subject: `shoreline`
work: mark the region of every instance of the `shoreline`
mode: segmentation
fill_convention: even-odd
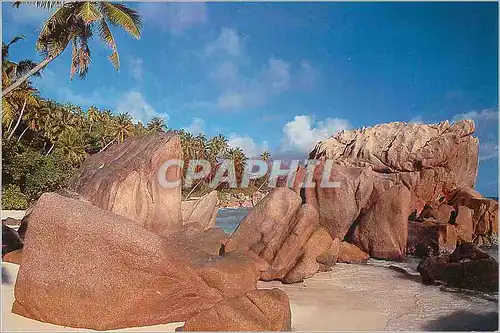
[[[338,263],[328,272],[321,272],[301,283],[286,284],[276,281],[267,282],[258,281],[258,289],[278,288],[285,291],[289,298],[292,315],[292,331],[349,331],[416,330],[459,330],[463,331],[474,330],[495,330],[498,326],[498,296],[494,299],[482,297],[480,293],[459,293],[436,286],[427,286],[418,281],[404,277],[403,273],[380,266],[347,264]],[[11,308],[14,297],[13,292],[15,279],[19,266],[4,262],[2,266],[11,276],[11,284],[2,284],[2,296],[3,314],[2,329],[8,331],[42,330],[47,331],[80,331],[84,329],[70,328],[39,322],[11,313]],[[184,324],[181,322],[123,329],[113,331],[173,331]]]

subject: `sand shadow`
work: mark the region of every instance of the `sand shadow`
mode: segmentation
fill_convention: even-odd
[[[2,277],[1,275],[2,281],[2,285],[7,284],[5,285],[10,285],[12,284],[12,280],[6,268],[2,265]]]
[[[467,311],[460,310],[438,318],[427,323],[423,328],[429,331],[494,331],[498,330],[498,312],[491,312],[483,314],[479,314]]]

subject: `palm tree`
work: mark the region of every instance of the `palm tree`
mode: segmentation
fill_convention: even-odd
[[[85,77],[89,68],[91,55],[88,42],[96,31],[99,35],[100,39],[111,48],[112,52],[108,59],[118,71],[120,65],[116,42],[110,29],[109,24],[119,26],[135,38],[139,40],[142,21],[137,11],[122,4],[103,2],[86,1],[80,2],[48,1],[35,1],[34,4],[40,7],[52,9],[56,8],[53,14],[43,23],[35,48],[45,57],[42,61],[2,91],[2,96],[5,96],[18,87],[32,75],[38,72],[55,59],[71,44],[72,48],[72,54],[70,72],[72,78],[77,72],[81,78]],[[19,7],[22,2],[16,1],[13,6]]]
[[[208,141],[208,145],[209,157],[211,160],[211,162],[216,162],[217,159],[225,155],[229,147],[228,144],[228,139],[223,136],[222,134],[218,134],[217,136],[213,137]]]
[[[260,157],[262,161],[266,162],[270,162],[269,161],[271,157],[270,151],[266,150],[265,151],[261,153]]]
[[[246,166],[246,162],[248,159],[241,148],[237,147],[228,150],[227,154],[227,158],[233,161],[235,167],[235,171],[238,182],[240,182],[242,177],[245,166]]]
[[[86,157],[88,155],[85,150],[85,144],[83,138],[82,132],[74,128],[62,132],[58,139],[58,147],[69,160],[75,165],[79,165]]]
[[[128,137],[132,136],[134,129],[134,125],[132,121],[132,118],[129,113],[123,113],[116,116],[112,124],[112,131],[114,140],[119,140],[117,141],[121,143]]]
[[[29,81],[25,81],[16,92],[7,97],[2,97],[2,106],[3,110],[2,115],[2,124],[8,126],[7,131],[11,133],[7,139],[10,140],[20,123],[26,109],[38,106],[38,96],[36,96],[37,90],[32,87]],[[2,43],[2,86],[6,86],[33,68],[37,64],[28,59],[21,60],[18,64],[9,59],[10,46],[20,41],[25,39],[24,34],[13,38],[8,44]],[[17,116],[17,122],[11,132],[10,130],[16,116]]]
[[[44,106],[49,109],[48,117],[45,121],[44,126],[44,134],[50,141],[52,145],[48,152],[47,151],[46,156],[50,154],[59,140],[60,135],[65,132],[73,130],[81,127],[80,113],[79,108],[75,108],[71,105],[63,105],[51,102]]]
[[[93,106],[91,106],[87,111],[87,119],[89,123],[89,133],[91,133],[93,124],[101,120],[101,114],[97,108]]]
[[[164,119],[159,117],[154,117],[148,122],[147,127],[147,131],[150,133],[165,132],[166,127]]]
[[[13,80],[16,80],[25,74],[30,70],[34,68],[37,64],[31,60],[27,59],[22,60],[18,63],[9,60],[9,56],[10,46],[20,41],[25,39],[25,35],[20,35],[13,38],[8,44],[2,43],[2,86],[10,85]],[[37,72],[32,75],[40,76],[40,72]]]
[[[151,133],[148,129],[148,128],[143,125],[142,122],[138,121],[134,126],[134,136],[139,136],[144,135],[150,133]]]
[[[7,132],[11,132],[6,140],[10,140],[16,131],[22,120],[26,110],[30,110],[33,108],[38,107],[38,102],[39,98],[37,94],[39,92],[28,83],[30,82],[25,82],[21,87],[12,94],[10,96],[2,98],[3,111],[2,116],[3,124],[8,126]],[[17,121],[12,130],[10,130],[15,117],[17,117]]]

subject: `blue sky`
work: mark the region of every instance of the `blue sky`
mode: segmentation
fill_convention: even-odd
[[[145,22],[141,40],[136,40],[114,28],[122,67],[118,73],[107,60],[110,50],[96,40],[91,44],[92,64],[86,80],[69,79],[69,50],[48,66],[42,78],[35,81],[43,96],[78,104],[85,108],[92,105],[118,112],[130,112],[136,120],[146,121],[156,115],[164,116],[172,128],[184,128],[210,136],[222,133],[229,137],[231,145],[240,145],[250,156],[269,148],[275,156],[286,155],[305,156],[314,143],[340,130],[394,121],[436,122],[466,117],[475,119],[480,143],[480,169],[476,188],[485,195],[496,196],[498,184],[498,14],[497,3],[442,3],[129,3],[140,11]],[[13,9],[9,3],[3,3],[3,39],[7,40],[18,34],[26,34],[28,38],[11,49],[12,59],[30,58],[39,59],[34,46],[39,27],[47,12],[29,6]]]

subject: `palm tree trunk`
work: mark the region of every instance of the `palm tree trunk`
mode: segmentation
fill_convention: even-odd
[[[11,120],[7,129],[5,133],[6,134],[10,132],[13,122],[13,120]]]
[[[23,131],[19,137],[18,136],[17,142],[21,142],[20,141],[22,137],[29,128],[29,126],[27,126]]]
[[[101,152],[105,150],[108,146],[114,142],[116,138],[112,140],[102,148],[99,152]]]
[[[55,142],[54,142],[49,150],[46,154],[45,156],[48,156],[52,151],[55,145]]]
[[[26,97],[22,108],[22,109],[15,126],[14,127],[9,136],[7,140],[9,141],[11,139],[20,123],[21,120],[26,106],[27,100],[27,98]]]
[[[58,56],[60,54],[58,54],[54,56],[48,56],[32,69],[28,71],[28,72],[2,91],[2,97],[6,96],[8,94],[13,90],[17,88],[30,77],[41,70]]]
[[[192,189],[188,194],[185,199],[186,201],[194,191],[203,180],[203,177]]]

